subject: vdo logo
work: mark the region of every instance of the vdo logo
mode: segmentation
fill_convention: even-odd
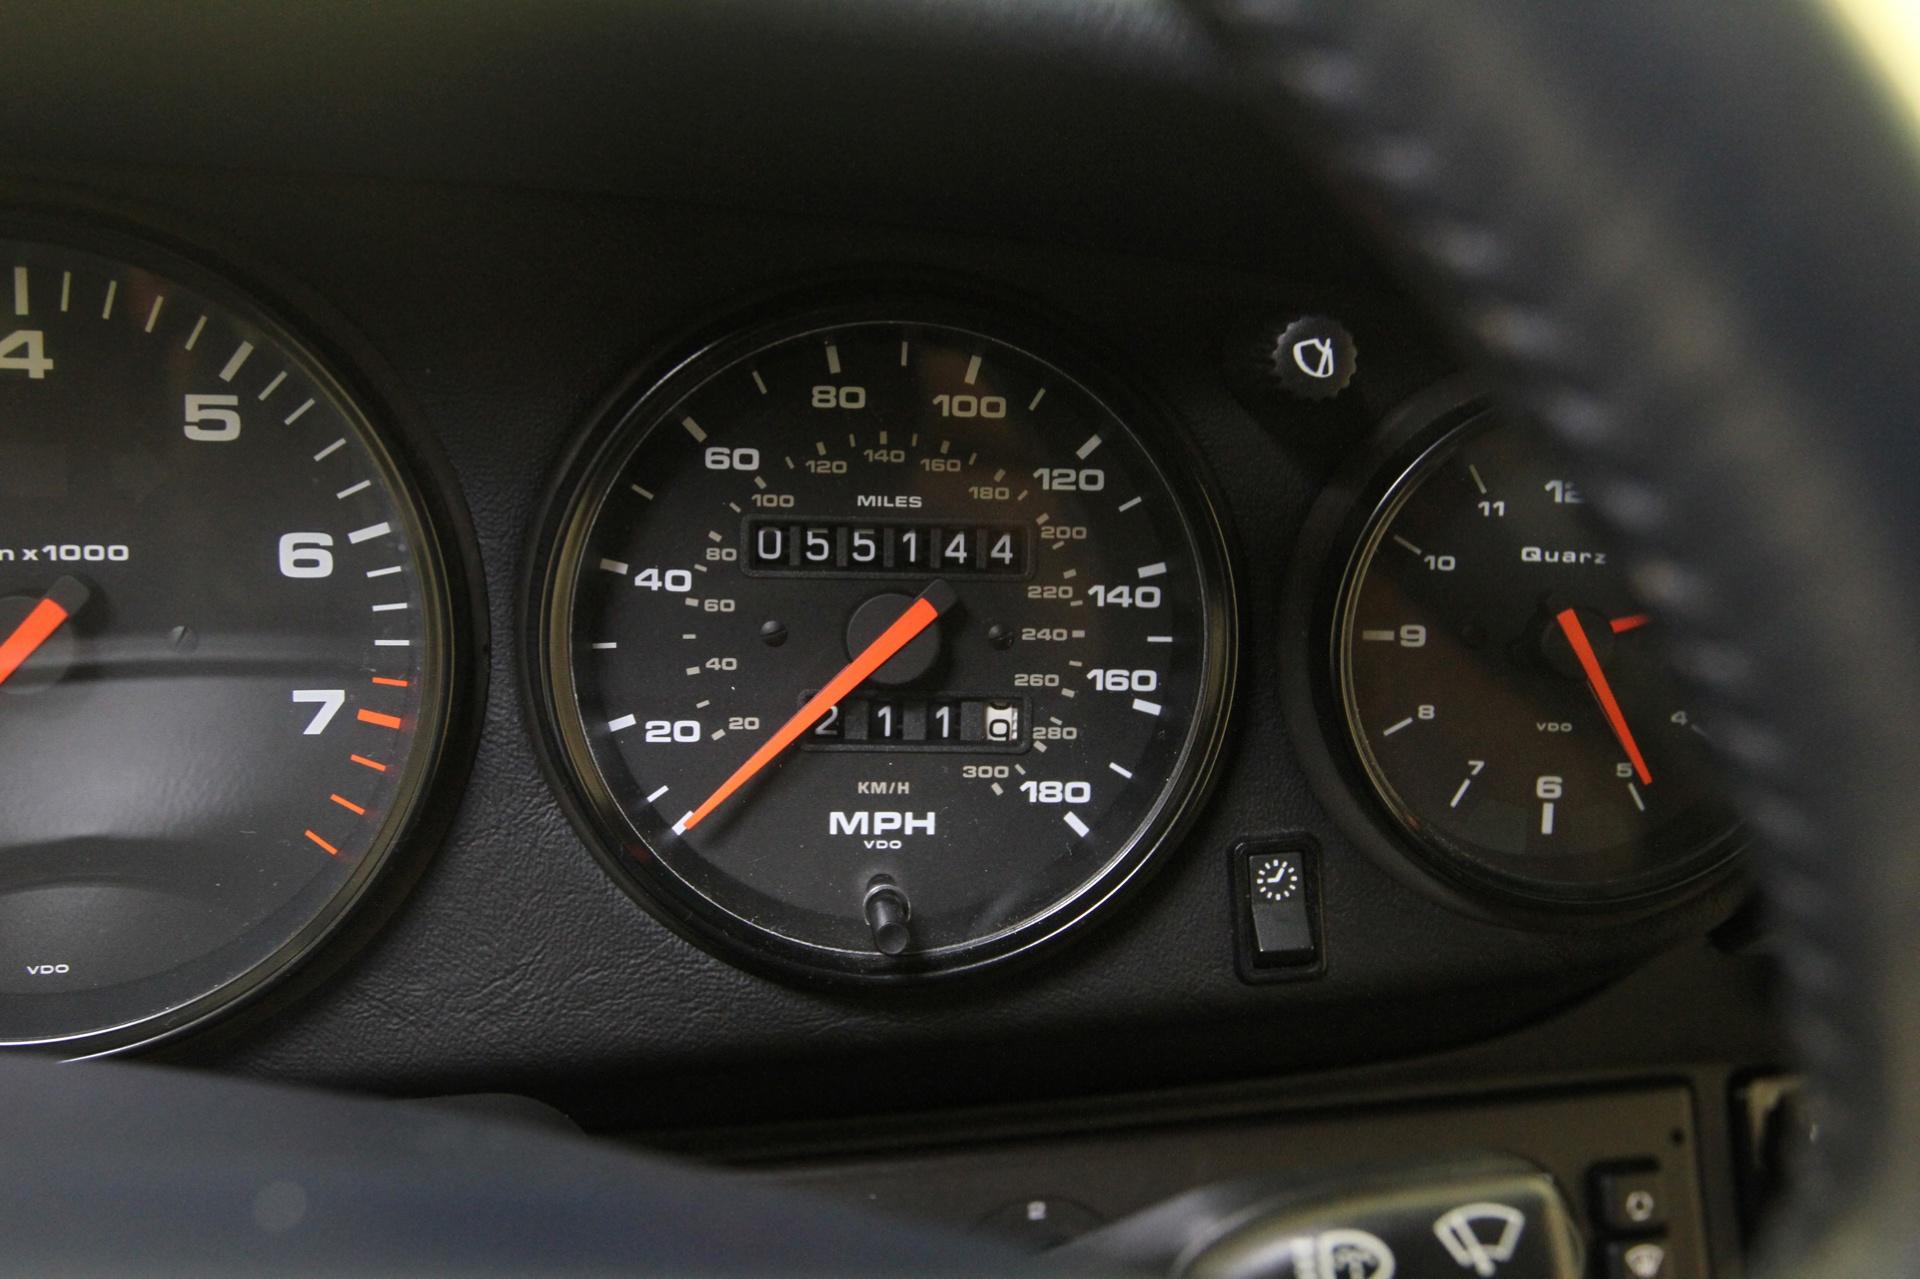
[[[38,964],[26,965],[26,972],[31,976],[39,976],[62,975],[70,973],[70,965],[63,963],[56,963],[52,964]]]

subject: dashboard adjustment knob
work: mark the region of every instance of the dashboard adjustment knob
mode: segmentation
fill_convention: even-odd
[[[1285,327],[1276,339],[1270,355],[1270,374],[1280,388],[1298,397],[1315,401],[1333,398],[1350,383],[1356,369],[1356,350],[1352,336],[1344,326],[1329,317],[1311,315],[1297,318]]]
[[[875,946],[883,955],[896,956],[904,952],[910,942],[910,905],[905,895],[894,882],[884,876],[876,878],[866,893],[864,914],[871,930]]]

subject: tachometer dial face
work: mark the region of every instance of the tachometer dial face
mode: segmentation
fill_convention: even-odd
[[[807,973],[882,978],[981,966],[1063,931],[1131,878],[1193,803],[1221,735],[1230,666],[1229,590],[1218,529],[1203,493],[1153,454],[1131,421],[1063,369],[1002,341],[941,324],[851,321],[745,340],[700,356],[619,417],[570,502],[545,599],[543,693],[555,717],[561,757],[608,862],[657,911],[711,945]]]
[[[162,251],[115,239],[90,247],[0,238],[0,1041],[96,1052],[157,1038],[255,990],[307,953],[361,895],[413,817],[446,720],[449,634],[444,581],[426,518],[369,415],[311,352],[235,289]]]
[[[1571,900],[1618,899],[1667,887],[1725,859],[1732,845],[1735,819],[1717,784],[1710,729],[1672,677],[1663,653],[1661,620],[1637,602],[1609,542],[1587,514],[1580,483],[1544,444],[1482,415],[1432,446],[1389,493],[1354,556],[1341,605],[1335,663],[1354,751],[1382,803],[1409,836],[1453,869],[1532,896]]]

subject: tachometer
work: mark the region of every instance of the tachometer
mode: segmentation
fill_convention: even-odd
[[[720,345],[618,411],[581,467],[557,520],[558,546],[543,586],[539,694],[550,714],[562,774],[604,859],[647,905],[700,940],[766,965],[817,975],[882,978],[981,967],[1064,931],[1130,880],[1190,811],[1221,740],[1232,661],[1231,593],[1218,524],[1185,456],[1157,457],[1145,434],[1167,435],[1144,406],[1119,400],[1027,350],[959,326],[833,316]]]
[[[371,409],[323,359],[232,285],[144,242],[34,227],[0,240],[0,1041],[95,1053],[163,1037],[253,992],[310,953],[365,893],[415,819],[448,723],[452,642],[448,575],[428,512]]]

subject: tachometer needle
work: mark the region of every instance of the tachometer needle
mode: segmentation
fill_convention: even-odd
[[[1567,608],[1556,615],[1556,620],[1574,652],[1595,697],[1642,784],[1651,784],[1650,772],[1575,609]]]
[[[935,580],[887,628],[762,745],[704,801],[672,827],[680,835],[695,827],[797,740],[831,709],[953,606],[957,598],[951,586],[943,580]]]
[[[1652,620],[1651,615],[1642,613],[1624,616],[1612,619],[1609,624],[1611,631],[1615,634],[1626,633],[1649,625]]]
[[[45,595],[0,645],[0,684],[4,684],[72,615],[84,606],[90,597],[88,587],[72,577],[63,577],[56,580]]]

